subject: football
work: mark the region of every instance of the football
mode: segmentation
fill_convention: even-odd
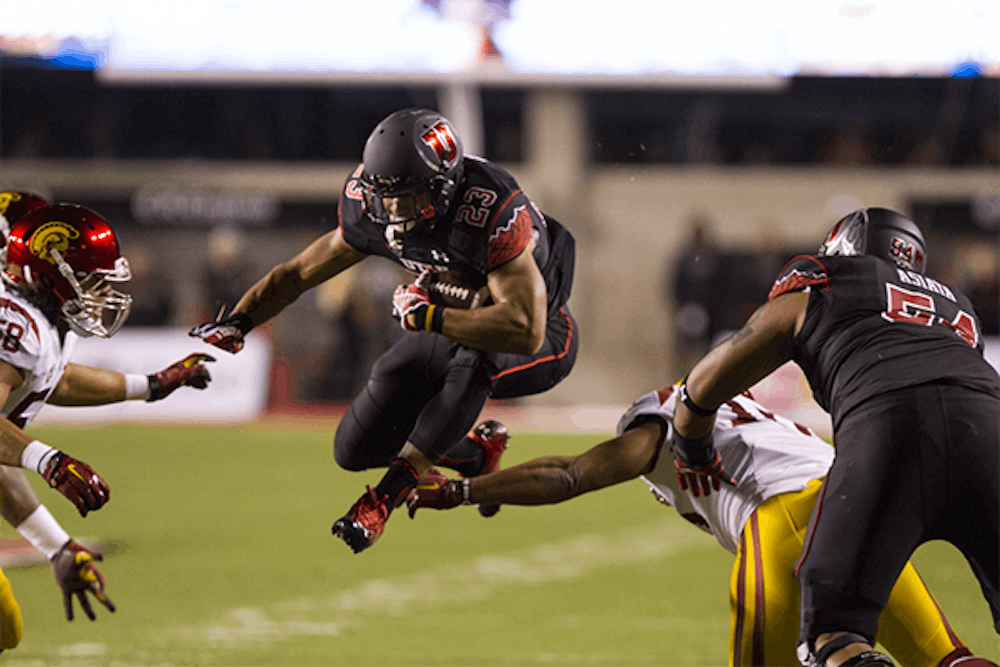
[[[468,309],[480,307],[488,303],[490,295],[488,287],[484,286],[478,290],[473,289],[462,282],[461,278],[454,274],[450,273],[433,273],[427,288],[433,304],[456,308]]]

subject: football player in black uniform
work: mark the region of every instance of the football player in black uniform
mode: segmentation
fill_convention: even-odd
[[[715,483],[736,483],[741,473],[716,452],[710,436],[717,406],[752,385],[791,358],[806,374],[818,403],[831,414],[837,455],[812,514],[808,535],[795,571],[801,586],[799,658],[807,667],[856,667],[894,664],[873,648],[878,617],[906,560],[922,542],[940,538],[954,544],[967,558],[991,608],[996,629],[1000,631],[1000,488],[1000,377],[984,358],[980,323],[967,297],[924,274],[926,247],[918,226],[897,212],[871,207],[847,215],[832,228],[816,256],[794,258],[778,277],[767,299],[739,332],[704,356],[685,380],[675,418],[674,456],[678,474],[702,474]]]
[[[496,470],[508,437],[504,425],[491,420],[481,424],[466,436],[489,397],[508,398],[539,393],[553,387],[572,370],[578,347],[576,324],[567,307],[574,266],[574,239],[561,224],[541,212],[507,172],[483,159],[464,155],[459,137],[448,120],[430,109],[405,109],[393,113],[376,126],[365,145],[362,162],[345,182],[339,202],[339,226],[269,273],[246,292],[226,319],[196,326],[190,334],[231,352],[240,350],[245,333],[272,318],[304,292],[374,254],[396,262],[420,277],[411,285],[398,287],[393,297],[394,311],[407,334],[375,363],[365,388],[352,402],[335,435],[334,458],[343,468],[356,471],[389,466],[385,477],[333,525],[333,532],[358,553],[378,539],[391,511],[403,502],[422,474],[438,463],[469,477]],[[499,508],[479,507],[485,517]],[[439,300],[438,293],[451,295],[451,301]]]

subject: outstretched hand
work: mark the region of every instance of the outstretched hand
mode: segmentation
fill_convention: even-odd
[[[77,597],[84,612],[92,622],[97,619],[87,594],[91,594],[110,612],[116,612],[116,607],[104,592],[105,582],[103,576],[92,563],[102,560],[102,556],[85,548],[74,540],[69,540],[50,561],[56,581],[62,591],[66,617],[68,621],[74,620],[73,597]]]
[[[428,473],[421,477],[407,498],[408,514],[412,520],[418,508],[425,507],[436,509],[449,509],[463,504],[464,500],[462,481],[449,478],[436,469],[431,469]]]
[[[192,328],[189,332],[189,336],[199,338],[209,344],[234,354],[240,351],[245,345],[244,337],[254,326],[249,316],[244,313],[235,313],[224,319],[220,319],[214,322],[206,322]]]
[[[189,386],[202,390],[206,388],[211,380],[211,375],[203,362],[215,362],[214,358],[207,354],[193,353],[163,370],[149,376],[150,384],[150,395],[147,400],[151,402],[163,399],[181,386]]]

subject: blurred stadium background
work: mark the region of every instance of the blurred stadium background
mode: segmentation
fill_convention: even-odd
[[[994,2],[675,2],[520,0],[374,0],[366,2],[36,2],[4,7],[0,24],[0,185],[90,206],[112,221],[135,273],[131,322],[112,342],[86,341],[78,361],[143,373],[192,350],[186,329],[235,301],[265,271],[335,225],[337,196],[374,124],[404,105],[434,107],[456,122],[468,150],[504,165],[536,202],[574,231],[579,251],[571,306],[582,329],[579,363],[567,381],[546,394],[488,408],[521,435],[511,461],[556,451],[579,451],[612,430],[620,410],[639,394],[678,379],[710,344],[742,325],[787,257],[813,250],[838,216],[858,206],[886,206],[908,212],[929,236],[929,274],[969,293],[982,317],[994,366],[1000,363],[1000,169],[1000,12]],[[611,504],[642,490],[616,491],[557,509],[504,512],[492,525],[428,516],[429,532],[396,518],[379,546],[357,559],[336,550],[328,525],[356,494],[362,477],[337,470],[328,449],[336,417],[399,331],[388,306],[392,288],[406,278],[387,263],[370,260],[305,297],[255,334],[240,357],[218,358],[209,394],[173,396],[161,406],[125,405],[82,411],[46,407],[38,421],[47,436],[89,456],[118,490],[140,478],[158,492],[148,459],[168,467],[180,486],[146,498],[138,487],[116,517],[65,521],[74,534],[86,530],[132,557],[107,563],[111,589],[130,602],[117,617],[68,631],[44,570],[11,577],[32,626],[77,634],[77,639],[26,643],[8,658],[52,662],[475,662],[722,664],[725,658],[727,555],[680,529],[677,568],[694,552],[708,563],[712,604],[692,582],[664,582],[675,555],[593,556],[627,560],[608,583],[608,565],[566,564],[588,574],[553,575],[525,595],[536,617],[535,640],[501,610],[477,620],[496,629],[498,646],[462,640],[451,653],[436,643],[475,613],[470,603],[415,623],[397,644],[360,633],[340,647],[352,606],[339,598],[336,622],[301,614],[261,633],[313,638],[297,653],[287,647],[246,655],[247,630],[198,654],[196,641],[171,654],[169,638],[148,644],[158,622],[180,631],[254,604],[254,586],[265,586],[272,614],[317,589],[365,597],[361,584],[383,577],[439,604],[444,592],[421,589],[421,567],[437,572],[441,539],[470,563],[490,552],[545,571],[530,549],[592,537],[603,546],[661,524],[670,538],[679,526],[654,506],[626,517]],[[974,649],[1000,655],[972,577],[956,553],[934,548],[922,553],[927,578],[958,597],[943,605]],[[766,403],[822,432],[830,430],[795,368],[787,368],[760,387]],[[174,602],[214,586],[236,596]],[[267,474],[290,488],[253,497]],[[230,456],[261,465],[236,466],[246,485],[234,483]],[[295,463],[274,464],[272,448],[294,452]],[[203,516],[225,504],[226,529]],[[424,614],[412,599],[388,614]],[[281,580],[262,584],[249,561]],[[708,649],[693,648],[703,629],[715,640]],[[524,650],[503,647],[514,636],[524,639]],[[191,512],[169,509],[180,494]],[[174,595],[166,610],[156,610],[160,595]],[[557,443],[546,431],[578,434]],[[665,591],[649,598],[646,580]],[[441,586],[469,584],[441,575]],[[583,584],[595,597],[571,596]],[[159,447],[178,454],[161,462]],[[480,554],[461,532],[472,531]],[[545,629],[562,644],[546,645]]]

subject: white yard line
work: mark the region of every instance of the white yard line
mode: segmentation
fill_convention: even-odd
[[[602,534],[587,534],[514,552],[487,554],[465,562],[446,563],[412,574],[368,579],[341,591],[300,597],[259,606],[231,608],[205,622],[190,626],[162,628],[148,638],[147,646],[154,654],[168,646],[200,654],[208,662],[215,651],[250,650],[311,636],[346,637],[372,623],[384,623],[387,616],[401,617],[429,606],[462,605],[495,597],[517,595],[517,587],[532,587],[578,579],[600,570],[659,560],[705,544],[706,536],[675,520],[662,520],[643,527]],[[102,662],[111,648],[102,643],[78,643],[50,646],[47,652],[68,664],[81,660]],[[524,656],[534,662],[567,664],[566,654]],[[684,619],[657,619],[645,619],[656,626],[684,624]],[[569,662],[586,663],[600,656],[578,656]]]
[[[675,521],[664,521],[642,528],[632,528],[609,534],[590,534],[517,552],[484,555],[468,562],[440,565],[415,574],[385,577],[363,581],[345,591],[302,597],[265,606],[230,609],[207,625],[178,629],[172,633],[187,642],[222,647],[245,647],[248,642],[290,641],[305,635],[341,636],[370,622],[384,621],[386,615],[400,616],[430,605],[466,604],[471,600],[480,601],[499,595],[516,595],[515,586],[529,587],[573,580],[597,570],[661,559],[703,542],[706,537]]]

